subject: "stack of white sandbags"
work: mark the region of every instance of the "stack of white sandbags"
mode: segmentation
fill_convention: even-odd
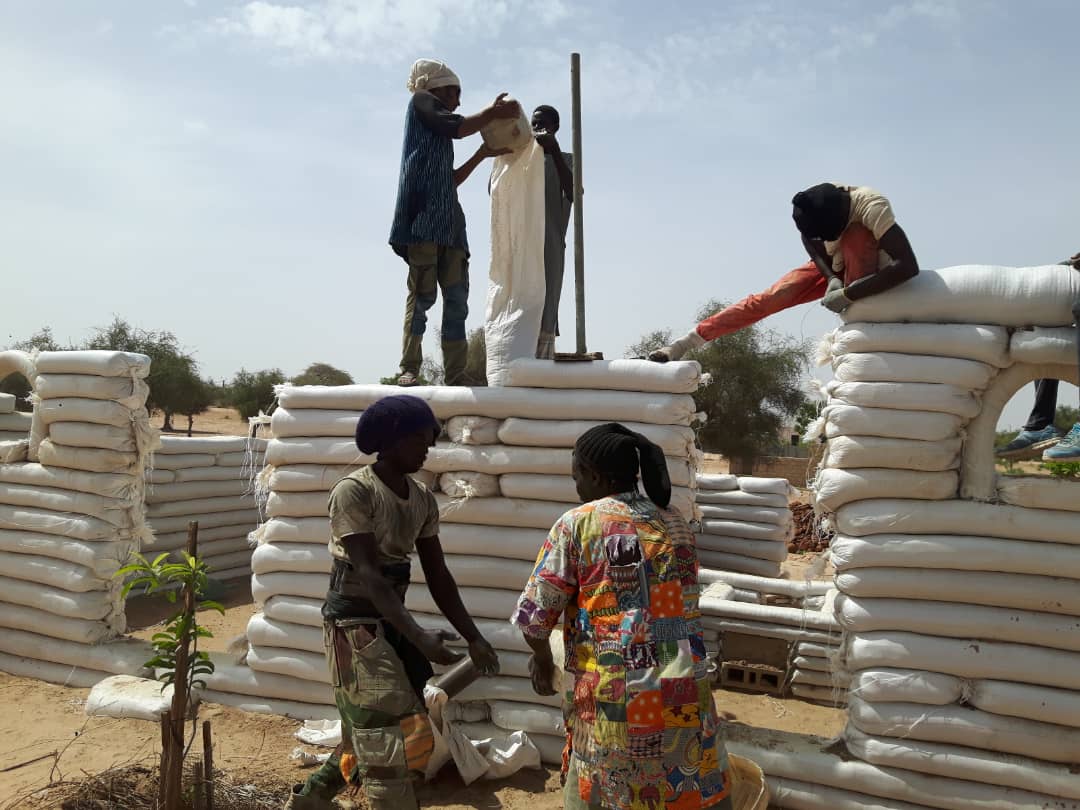
[[[266,441],[262,439],[228,436],[187,437],[163,436],[153,459],[153,469],[147,473],[149,483],[146,491],[147,517],[155,536],[144,546],[144,554],[149,557],[164,551],[179,553],[186,547],[188,521],[199,522],[198,555],[209,565],[211,577],[226,579],[250,576],[251,553],[247,536],[260,524],[254,485],[255,472],[261,468]]]
[[[791,694],[802,699],[834,705],[845,703],[850,676],[839,663],[841,656],[841,633],[830,634],[829,639],[816,641],[802,640],[793,643],[788,679]],[[839,629],[834,619],[835,601],[840,593],[833,588],[828,593],[819,611]]]
[[[635,361],[564,364],[527,360],[511,364],[512,385],[532,387],[400,389],[386,386],[282,387],[260,480],[269,492],[266,502],[267,521],[256,533],[258,545],[253,556],[252,592],[263,610],[248,625],[250,675],[212,688],[262,695],[259,681],[273,675],[276,700],[319,703],[330,701],[323,655],[320,608],[327,588],[329,524],[326,509],[327,494],[337,479],[374,459],[359,454],[352,439],[361,411],[384,396],[404,392],[425,398],[446,427],[447,438],[431,450],[420,476],[434,488],[442,510],[441,543],[468,610],[502,657],[502,675],[477,682],[458,698],[489,704],[478,713],[501,728],[553,737],[540,745],[561,750],[561,717],[558,698],[539,698],[532,692],[527,673],[528,647],[507,622],[548,531],[563,513],[578,504],[571,474],[572,445],[585,429],[614,420],[644,433],[666,450],[677,506],[693,518],[693,399],[687,394],[699,384],[700,368],[695,362],[658,365]],[[449,628],[423,583],[423,571],[416,561],[406,605],[424,625]]]
[[[1073,768],[1080,759],[1080,598],[1080,484],[1052,480],[995,478],[992,460],[993,435],[1002,407],[1021,386],[1038,377],[1078,378],[1073,342],[1064,339],[1072,301],[1080,290],[1080,273],[1066,268],[966,268],[923,274],[894,291],[853,305],[846,314],[853,321],[829,336],[824,352],[837,377],[825,387],[831,398],[819,427],[829,443],[815,485],[818,509],[831,515],[838,532],[830,551],[837,573],[836,616],[845,630],[841,664],[850,674],[848,748],[859,760],[860,774],[879,773],[882,787],[901,781],[920,785],[917,802],[935,807],[1079,807],[1080,785]],[[901,799],[861,777],[857,792]],[[1008,328],[1033,323],[1047,328],[1010,335]],[[898,323],[902,319],[937,323]]]
[[[697,534],[699,562],[702,568],[741,573],[764,577],[778,577],[788,553],[788,543],[794,532],[790,500],[799,494],[786,479],[712,474],[698,474],[696,500],[701,520],[701,531]]]
[[[29,440],[30,461],[0,464],[0,670],[79,686],[94,682],[107,674],[138,674],[147,658],[143,644],[126,642],[98,645],[124,631],[123,604],[115,572],[148,535],[143,515],[143,471],[156,438],[144,407],[150,362],[147,356],[109,351],[42,352],[33,362],[34,412]]]

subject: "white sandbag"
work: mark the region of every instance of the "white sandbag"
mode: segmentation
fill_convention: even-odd
[[[851,537],[841,534],[833,538],[830,547],[830,559],[837,570],[842,571],[856,568],[883,567],[954,569],[973,571],[992,571],[1066,577],[1080,580],[1080,562],[1074,545],[955,535],[874,534],[863,537]]]
[[[152,658],[153,652],[148,642],[137,640],[119,640],[99,645],[86,645],[13,629],[0,629],[0,651],[17,656],[30,657],[55,663],[86,667],[114,674],[140,675],[148,673],[144,663]]]
[[[958,469],[963,442],[958,437],[933,442],[866,436],[837,436],[827,443],[822,467],[838,469],[879,468],[933,472]]]
[[[243,542],[247,548],[247,537],[256,525],[252,522],[248,522],[230,526],[224,526],[204,529],[201,523],[198,538],[200,550],[214,546],[215,542],[229,540]],[[182,548],[186,546],[187,534],[186,530],[180,531],[156,534],[149,546],[163,550]]]
[[[27,433],[23,431],[0,431],[0,442],[15,442],[27,440]]]
[[[1005,753],[1029,756],[1051,762],[1070,763],[1080,761],[1080,729],[1015,718],[1002,717],[962,706],[945,706],[929,708],[920,704],[892,703],[868,703],[849,696],[849,722],[865,734],[968,746]]]
[[[658,364],[645,360],[624,359],[602,360],[583,363],[558,363],[547,360],[528,358],[511,361],[505,385],[551,389],[583,389],[693,394],[701,384],[701,366],[695,361],[687,361]]]
[[[696,475],[696,484],[699,490],[722,491],[739,490],[739,480],[738,476],[729,474],[710,474],[700,473]]]
[[[975,360],[1001,368],[1009,365],[1014,361],[1009,356],[1009,332],[1003,326],[942,323],[928,323],[915,327],[905,323],[864,323],[852,322],[825,334],[819,354],[829,357],[855,353],[883,352],[963,358]]]
[[[29,456],[29,449],[30,443],[28,439],[11,440],[0,439],[0,463],[7,464],[17,463],[26,461]]]
[[[77,422],[56,421],[50,424],[48,430],[48,436],[54,443],[71,447],[96,448],[122,452],[134,452],[138,450],[134,433],[131,427],[119,428],[111,425]]]
[[[20,484],[35,487],[45,487],[86,493],[112,499],[116,499],[133,504],[141,498],[141,486],[134,476],[121,474],[98,473],[54,467],[46,467],[37,463],[0,464],[0,482],[7,484]]]
[[[78,422],[112,426],[119,428],[130,428],[133,422],[149,419],[145,408],[132,409],[119,403],[105,400],[73,397],[62,397],[53,399],[44,399],[39,401],[36,409],[44,425],[50,425],[55,422]]]
[[[529,678],[501,676],[479,678],[464,689],[455,699],[462,701],[513,701],[540,706],[562,707],[563,695],[558,693],[552,696],[541,696],[534,693]]]
[[[797,669],[806,672],[832,673],[835,669],[826,657],[811,656],[802,654],[798,654],[792,658],[791,663]]]
[[[207,453],[201,454],[196,453],[186,454],[168,454],[154,453],[152,465],[155,469],[176,470],[187,468],[202,468],[215,466],[215,456]]]
[[[492,722],[500,728],[507,730],[522,730],[530,734],[534,733],[565,737],[565,733],[561,710],[551,707],[518,702],[504,701],[491,701],[491,712]]]
[[[1076,580],[999,572],[971,572],[959,570],[896,568],[866,568],[839,572],[835,579],[838,588],[845,594],[860,597],[889,597],[917,600],[921,599],[1022,609],[1068,615],[1080,615],[1080,592]]]
[[[440,543],[445,553],[465,555],[482,555],[494,558],[501,558],[534,562],[548,534],[549,530],[447,523],[440,527]],[[492,565],[496,564],[497,560],[492,560]]]
[[[274,410],[271,420],[271,430],[274,438],[299,437],[355,437],[356,425],[362,412],[352,410],[307,409],[296,410],[280,407]]]
[[[209,693],[228,693],[253,696],[262,699],[285,700],[317,705],[335,705],[330,685],[308,680],[254,669],[247,666],[237,665],[225,660],[224,654],[211,654],[215,665],[215,673],[205,676],[206,688],[203,699],[210,700]],[[326,669],[325,659],[322,666]]]
[[[257,612],[248,622],[245,633],[250,645],[258,647],[272,647],[299,650],[321,655],[325,652],[322,629],[318,628],[274,619]]]
[[[186,483],[200,481],[204,482],[211,481],[239,481],[248,482],[248,477],[243,470],[235,467],[214,467],[181,468],[174,470],[155,469],[153,473],[163,473],[173,476],[168,480],[154,483]]]
[[[793,519],[790,508],[775,508],[732,505],[702,504],[699,509],[702,518],[723,521],[730,521],[744,523],[769,524],[779,526],[787,526],[792,525]]]
[[[926,810],[926,806],[886,799],[863,793],[819,785],[812,782],[766,775],[766,784],[769,791],[771,806],[793,810]]]
[[[276,715],[303,721],[311,720],[328,721],[338,719],[339,715],[336,706],[270,698],[255,697],[242,694],[206,689],[201,691],[203,703],[214,703],[232,707],[245,712]],[[259,679],[268,677],[267,673],[260,673]]]
[[[747,539],[779,541],[787,541],[793,534],[793,524],[783,525],[710,519],[702,519],[702,533],[724,537],[737,537]]]
[[[130,502],[72,490],[22,484],[6,483],[0,486],[0,503],[13,507],[32,507],[65,514],[69,517],[80,516],[92,516],[119,528],[129,529],[138,516],[134,505]]]
[[[851,670],[884,667],[935,671],[960,677],[1011,681],[1076,690],[1080,681],[1080,653],[1026,645],[982,640],[959,641],[919,634],[892,631],[863,633],[847,637],[844,654],[847,668]]]
[[[16,412],[16,397],[11,394],[0,392],[0,414],[11,414]]]
[[[143,479],[148,491],[152,490],[153,485],[159,484],[172,483],[177,480],[175,471],[152,469],[148,469],[144,471]],[[206,468],[210,470],[215,468]]]
[[[752,539],[717,535],[708,533],[697,535],[697,546],[701,562],[701,552],[715,552],[777,562],[785,561],[788,555],[787,543],[783,541]]]
[[[26,582],[38,583],[76,593],[98,590],[106,590],[109,585],[108,581],[96,576],[92,570],[84,566],[48,557],[26,554],[14,554],[0,551],[0,568],[6,576]]]
[[[1068,726],[1074,729],[1080,728],[1080,702],[1072,691],[1009,682],[988,680],[978,680],[970,683],[970,694],[965,701],[971,706],[994,715],[1016,717],[1051,724]]]
[[[529,667],[530,653],[508,651],[493,645],[497,651],[499,660],[499,675],[526,679],[530,678]],[[467,645],[462,640],[448,642],[447,646],[463,653],[467,653]],[[433,664],[433,669],[437,675],[447,672],[451,667]],[[489,710],[485,704],[468,704],[469,705],[483,705],[484,718],[489,717]],[[557,666],[562,666],[563,661],[556,659]],[[463,699],[459,696],[454,698],[455,702]],[[554,632],[561,633],[561,627]]]
[[[1024,756],[1005,754],[968,747],[906,739],[900,741],[890,738],[865,735],[850,725],[844,731],[844,740],[848,750],[858,758],[874,765],[899,768],[931,775],[1028,790],[1071,799],[1080,799],[1080,784],[1072,767],[1043,761]]]
[[[313,598],[284,595],[274,595],[267,599],[262,607],[263,614],[269,619],[303,625],[308,627],[323,628],[322,608],[324,597]]]
[[[511,385],[510,364],[514,359],[534,357],[544,300],[544,178],[545,166],[543,150],[534,142],[511,154],[496,156],[489,181],[491,204],[491,257],[485,322],[486,368],[488,384],[492,386]],[[526,127],[523,117],[515,132]],[[510,126],[509,121],[499,126]]]
[[[705,490],[699,488],[696,494],[696,502],[702,505],[749,506],[755,507],[789,509],[789,497],[785,495],[764,495],[734,490],[727,491]]]
[[[204,513],[194,513],[182,514],[177,516],[154,518],[151,523],[153,529],[156,533],[165,534],[186,531],[189,521],[197,520],[200,530],[226,526],[238,526],[247,525],[251,527],[257,526],[260,520],[258,511],[253,508],[208,514]]]
[[[331,566],[331,556],[326,546],[310,543],[276,543],[259,545],[251,554],[251,564],[253,572],[260,575],[278,572],[329,574]]]
[[[110,674],[105,672],[18,656],[0,652],[0,671],[18,676],[74,688],[89,688]]]
[[[145,500],[146,505],[198,500],[226,496],[238,497],[244,496],[249,485],[238,477],[223,481],[195,481],[156,485],[148,490]],[[254,504],[254,497],[252,493],[251,498]]]
[[[843,594],[836,602],[836,618],[847,631],[860,633],[894,630],[965,639],[974,638],[1036,645],[1055,649],[1080,651],[1080,618],[1066,615],[1009,608],[990,607],[940,601],[921,601],[901,599],[851,597]]]
[[[194,515],[196,520],[200,516],[240,510],[254,507],[254,501],[251,496],[233,495],[210,497],[188,500],[152,503],[147,506],[146,513],[149,520],[172,517],[179,515]]]
[[[499,476],[498,483],[501,495],[510,498],[524,498],[565,503],[571,503],[578,499],[576,488],[573,478],[568,475],[548,475],[528,473],[510,473]]]
[[[83,448],[66,446],[54,443],[48,438],[39,443],[38,459],[45,467],[57,467],[103,473],[122,473],[141,475],[143,463],[138,454],[131,452],[122,452],[98,448]]]
[[[916,703],[926,705],[943,706],[961,702],[966,692],[965,681],[954,676],[939,673],[895,668],[872,668],[853,673],[850,685],[850,692],[865,702],[897,702]]]
[[[438,480],[440,491],[452,499],[462,499],[478,497],[496,497],[500,495],[499,479],[495,474],[466,471],[441,473]]]
[[[243,453],[247,451],[251,441],[256,448],[264,442],[260,439],[249,439],[245,436],[206,436],[190,437],[178,435],[163,435],[158,453],[165,455],[190,454],[211,454],[216,455],[228,453]]]
[[[287,517],[317,517],[328,513],[328,494],[324,492],[271,492],[267,497],[265,505],[265,512],[270,518]]]
[[[778,577],[781,571],[781,566],[779,562],[747,557],[741,555],[703,550],[698,551],[698,560],[702,569],[714,569],[721,572],[735,572],[764,577]]]
[[[1064,510],[1075,512],[1080,511],[1080,485],[1073,481],[1032,477],[1010,476],[999,476],[997,482],[998,496],[1004,503],[1037,509]]]
[[[246,548],[234,550],[230,553],[218,553],[212,554],[208,552],[200,554],[201,559],[207,564],[209,575],[214,578],[223,579],[234,577],[239,569],[250,573],[251,550]],[[181,559],[179,553],[174,553],[171,558],[177,561]]]
[[[792,643],[810,641],[824,644],[835,643],[841,638],[839,632],[832,633],[824,631],[775,624],[764,621],[747,621],[732,619],[725,617],[715,617],[702,621],[706,631],[718,631],[722,633],[735,633],[760,637],[780,639]]]
[[[66,350],[64,351],[42,351],[35,358],[36,370],[41,374],[70,374],[93,375],[104,377],[131,377],[146,378],[150,372],[151,360],[147,355],[137,353],[108,350]]]
[[[260,448],[257,452],[247,451],[221,452],[215,456],[215,465],[221,467],[251,468],[258,469],[262,467],[264,463],[263,459],[264,449]]]
[[[1016,268],[986,265],[964,265],[935,270],[920,270],[919,275],[885,293],[860,299],[841,315],[846,322],[991,323],[1003,326],[1065,326],[1073,324],[1071,305],[1080,293],[1080,275],[1069,266],[1055,265]]]
[[[480,633],[497,650],[531,654],[531,650],[524,640],[521,631],[507,620],[511,613],[507,612],[505,616],[501,615],[493,618],[476,618],[475,623]],[[457,633],[444,616],[424,612],[410,608],[410,611],[419,625],[426,629],[439,629]],[[476,592],[485,589],[463,589],[463,601],[466,595],[476,596]],[[471,603],[465,599],[465,603],[471,615],[476,616]],[[419,591],[427,593],[426,588],[414,586],[408,592]],[[452,642],[450,646],[461,646],[456,642]]]
[[[162,716],[170,711],[174,691],[172,685],[165,685],[158,681],[126,675],[116,675],[102,680],[93,686],[87,698],[84,708],[86,716],[109,717],[120,719],[137,719],[160,723]],[[197,705],[200,699],[199,690],[193,690],[191,694],[192,705]]]
[[[244,551],[248,559],[244,561],[249,563],[252,550],[248,542],[248,527],[221,527],[227,531],[215,540],[209,542],[204,536],[204,532],[200,531],[198,541],[198,552],[200,557],[209,562],[211,557],[217,558],[221,555]],[[182,560],[182,551],[186,551],[186,533],[170,533],[168,542],[155,537],[152,542],[143,542],[142,547],[143,555],[149,557],[165,552],[171,552],[170,559]],[[214,560],[219,565],[221,560]]]
[[[717,599],[710,596],[707,590],[700,600],[700,608],[703,618],[714,617],[721,617],[754,622],[765,622],[792,627],[805,628],[828,632],[839,631],[839,626],[833,617],[817,611],[809,611],[797,608],[749,604]]]
[[[604,424],[604,420],[589,420],[567,419],[558,421],[511,417],[502,422],[498,432],[498,442],[508,445],[562,448],[572,448],[580,436],[594,427]],[[623,421],[624,426],[643,435],[662,448],[667,456],[686,457],[695,450],[695,435],[691,428],[681,425],[650,424],[628,421]]]
[[[502,498],[476,498],[463,501],[451,499],[441,494],[435,494],[439,504],[441,521],[445,523],[461,523],[528,528],[549,529],[570,509],[576,508],[577,504],[561,504],[545,501]]]
[[[459,590],[463,603],[471,616],[507,621],[515,609],[521,590],[507,590],[492,588],[461,586]],[[410,611],[432,614],[439,614],[439,609],[427,588],[414,585],[407,590],[405,605]]]
[[[276,674],[327,685],[331,684],[330,672],[324,655],[306,652],[299,650],[256,646],[252,645],[247,653],[246,662],[248,667],[256,671]]]
[[[0,552],[28,555],[35,555],[59,561],[64,561],[88,568],[99,578],[108,579],[123,565],[135,547],[134,539],[112,542],[86,541],[49,534],[6,529],[0,531]]]
[[[511,417],[547,420],[571,419],[646,423],[664,425],[689,425],[697,410],[692,397],[688,395],[611,391],[592,391],[485,387],[418,386],[409,389],[408,393],[426,400],[438,419],[445,420],[458,415],[479,415],[503,419]],[[278,405],[291,409],[305,408],[362,410],[384,397],[400,393],[398,386],[366,385],[324,386],[298,386],[284,385],[278,389]]]
[[[95,644],[116,637],[124,622],[109,623],[70,617],[59,616],[43,610],[22,605],[0,602],[0,627],[21,630],[32,629],[35,633],[52,638],[67,640],[81,644]]]
[[[838,672],[831,672],[826,670],[796,669],[790,672],[789,682],[793,686],[806,686],[822,688],[829,690],[829,702],[836,702],[846,699],[845,692],[848,686],[848,676]]]
[[[1074,365],[1077,361],[1077,331],[1076,327],[1046,328],[1037,327],[1031,330],[1020,330],[1013,333],[1010,339],[1010,351],[1013,362],[1019,363]]]
[[[837,436],[874,436],[929,441],[939,441],[957,436],[964,421],[960,417],[946,413],[913,411],[879,408],[870,408],[841,405],[828,405],[823,411],[826,438],[831,439]]]
[[[562,752],[566,742],[565,733],[558,736],[533,732],[527,735],[528,741],[534,745],[539,752],[542,763],[551,766],[559,766],[562,761]],[[489,722],[466,722],[458,722],[456,727],[477,745],[484,741],[506,736],[506,730],[498,728]],[[456,704],[452,703],[447,707],[452,710]]]
[[[879,352],[880,353],[848,354],[838,357],[833,363],[835,378],[842,382],[915,382],[949,384],[975,390],[982,390],[987,386],[995,370],[992,366],[975,361],[955,358]]]
[[[483,556],[457,555],[445,555],[446,563],[458,585],[512,590],[520,594],[532,572],[533,566],[532,562],[521,560],[499,559]],[[422,566],[417,564],[412,567],[412,582],[426,582]]]
[[[31,427],[32,418],[31,414],[27,413],[16,412],[14,413],[0,413],[0,432],[7,433],[16,433],[20,435],[14,438],[25,438]]]
[[[489,445],[499,443],[498,435],[502,422],[496,419],[480,416],[454,416],[446,422],[445,429],[452,443],[470,445]]]
[[[1008,505],[998,505],[961,501],[914,501],[889,499],[853,502],[837,510],[836,521],[838,533],[859,536],[887,533],[983,536],[1054,543],[1080,544],[1075,512],[1047,510],[1034,510]]]
[[[89,541],[100,540],[116,540],[131,536],[131,530],[119,528],[104,520],[93,516],[63,513],[42,508],[15,506],[0,503],[0,529],[19,530],[52,534]]]
[[[859,468],[855,469],[819,469],[812,486],[817,505],[827,511],[833,512],[849,502],[876,498],[897,497],[918,500],[946,500],[955,498],[959,482],[958,472],[952,470],[935,472],[898,469]]]
[[[790,498],[798,494],[787,479],[781,478],[756,477],[750,476],[738,476],[737,481],[740,490],[751,493],[767,495],[784,495]]]
[[[257,605],[264,603],[272,596],[279,595],[299,596],[320,600],[324,598],[329,586],[329,578],[324,574],[275,572],[266,574],[252,573],[252,596]]]
[[[0,591],[5,602],[32,607],[52,614],[76,619],[99,620],[110,619],[116,614],[122,612],[122,603],[119,597],[119,592],[93,591],[78,593],[2,576],[0,580]]]
[[[34,391],[42,400],[71,397],[113,401],[129,408],[143,408],[150,389],[144,380],[125,377],[108,377],[68,374],[41,374],[33,382]]]
[[[277,492],[320,492],[327,493],[342,478],[358,468],[354,466],[342,465],[297,464],[272,468],[268,481],[268,489]]]
[[[773,594],[789,596],[799,599],[823,595],[833,587],[830,581],[796,581],[748,575],[737,573],[718,571],[699,574],[699,580],[703,586],[716,582],[724,582],[736,588],[753,591],[763,594]]]
[[[303,464],[361,466],[374,463],[376,457],[363,454],[358,450],[353,439],[339,438],[273,438],[268,443],[265,458],[266,463],[275,467]]]
[[[331,538],[329,517],[309,518],[277,517],[271,519],[256,530],[258,542],[263,543],[312,543],[327,544]]]
[[[908,382],[904,383],[884,382],[845,382],[833,380],[825,385],[824,391],[829,397],[828,403],[887,409],[936,412],[956,415],[964,419],[971,419],[979,413],[981,404],[975,393],[970,389],[948,384]]]

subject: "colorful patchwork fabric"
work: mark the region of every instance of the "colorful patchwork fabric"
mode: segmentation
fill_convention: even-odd
[[[671,810],[730,807],[731,779],[708,678],[700,621],[698,571],[694,536],[679,514],[661,509],[639,493],[626,493],[590,503],[566,513],[550,532],[511,620],[528,636],[546,638],[562,620],[568,672],[575,676],[563,706],[581,799],[614,810]]]

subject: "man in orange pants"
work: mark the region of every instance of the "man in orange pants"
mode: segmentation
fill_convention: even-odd
[[[740,330],[784,309],[819,299],[826,308],[839,313],[854,301],[895,287],[918,274],[918,264],[905,233],[896,222],[889,201],[871,188],[822,183],[796,194],[792,200],[794,220],[810,258],[807,263],[789,272],[767,290],[751,295],[703,320],[691,332],[650,355],[650,359],[659,362],[681,359],[687,352],[721,336]]]

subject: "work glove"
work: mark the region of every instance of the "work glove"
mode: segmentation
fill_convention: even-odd
[[[699,348],[708,342],[698,334],[695,329],[675,341],[670,345],[653,352],[648,356],[651,361],[662,363],[679,360],[689,351]]]
[[[851,305],[852,301],[846,296],[843,281],[838,278],[833,278],[828,284],[826,292],[821,302],[823,306],[835,313],[842,313],[847,307]]]

